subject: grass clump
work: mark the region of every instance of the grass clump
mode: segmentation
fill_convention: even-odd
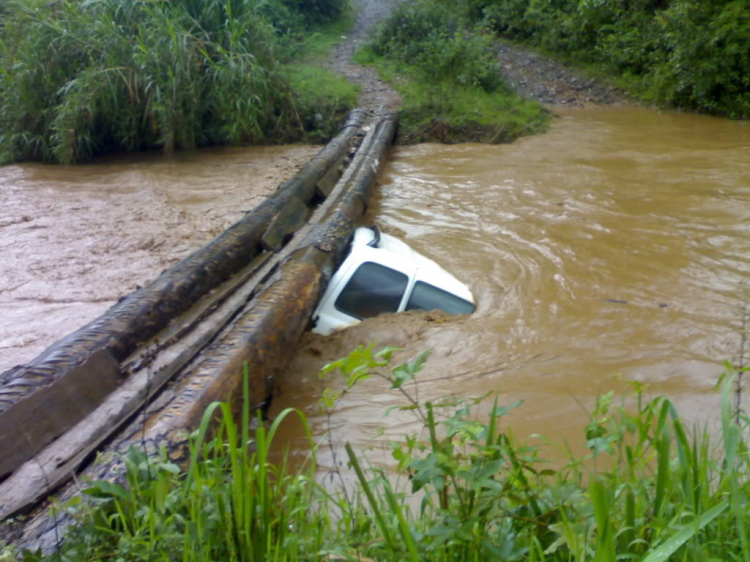
[[[281,63],[294,53],[299,37],[319,22],[340,16],[345,8],[344,0],[320,0],[304,3],[287,0],[172,0],[164,3],[133,0],[62,0],[50,3],[8,0],[0,44],[0,162],[35,160],[66,163],[81,162],[100,152],[162,149],[167,153],[212,144],[247,144],[290,141],[301,137],[306,108],[296,106],[292,91],[281,70]]]
[[[366,64],[376,64],[384,77],[390,80],[404,97],[400,133],[402,142],[419,142],[435,140],[442,142],[462,142],[475,140],[485,142],[507,142],[521,135],[543,131],[549,120],[549,114],[537,103],[521,99],[501,79],[491,39],[463,27],[455,13],[436,3],[418,0],[400,4],[389,18],[379,26],[367,44],[357,55],[357,61]]]
[[[396,367],[389,366],[395,347],[375,351],[372,346],[358,348],[348,356],[324,368],[322,374],[338,371],[344,378],[325,392],[320,402],[330,417],[342,397],[365,379],[374,377],[405,398],[401,411],[415,414],[423,429],[391,444],[395,467],[388,469],[372,465],[347,443],[344,451],[356,479],[354,485],[330,492],[316,481],[315,446],[307,464],[296,470],[269,462],[270,445],[281,422],[296,411],[284,410],[269,427],[258,424],[250,450],[250,414],[245,410],[238,425],[226,404],[212,404],[191,442],[191,463],[185,473],[166,459],[150,460],[134,448],[126,459],[127,485],[100,482],[91,484],[87,500],[70,507],[80,522],[64,541],[59,560],[294,560],[475,561],[484,560],[533,561],[700,560],[747,560],[750,556],[750,515],[748,511],[750,459],[746,438],[749,420],[731,409],[732,367],[727,365],[718,442],[708,431],[687,429],[671,402],[665,398],[645,399],[642,386],[635,386],[634,405],[615,407],[613,394],[600,396],[584,431],[589,454],[552,465],[543,458],[543,449],[516,441],[503,418],[520,404],[500,405],[499,400],[445,398],[437,402],[419,402],[416,379],[428,354]],[[207,429],[215,411],[220,413],[220,428],[208,440]],[[40,560],[41,556],[26,552],[24,560]],[[329,435],[319,446],[335,446]],[[310,438],[304,415],[296,412]]]
[[[356,105],[359,92],[359,88],[328,69],[312,64],[289,64],[282,67],[281,74],[292,89],[294,105],[299,117],[300,126],[304,129],[308,142],[323,142],[335,136],[341,126],[340,116]]]

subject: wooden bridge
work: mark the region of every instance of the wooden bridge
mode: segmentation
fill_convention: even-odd
[[[68,482],[81,469],[94,478],[117,479],[122,469],[118,455],[108,455],[108,460],[86,468],[86,462],[99,452],[124,452],[135,442],[154,454],[165,448],[176,462],[185,459],[187,436],[197,425],[210,402],[241,396],[242,370],[247,363],[253,407],[261,407],[269,395],[274,376],[283,370],[333,272],[346,254],[353,230],[366,211],[374,180],[397,130],[394,116],[380,114],[365,127],[365,111],[354,110],[339,134],[271,197],[215,239],[168,270],[149,285],[125,297],[97,319],[53,345],[34,360],[0,375],[0,519],[29,513],[53,491],[64,498],[78,493]],[[49,552],[56,547],[57,527],[71,523],[39,508],[13,540],[20,546]]]

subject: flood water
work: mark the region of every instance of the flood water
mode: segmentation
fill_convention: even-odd
[[[379,193],[368,218],[401,237],[471,286],[479,305],[475,315],[454,320],[428,313],[379,317],[327,338],[307,333],[281,383],[273,410],[289,406],[304,407],[319,438],[330,426],[316,404],[324,387],[344,388],[336,377],[321,383],[316,376],[320,366],[371,340],[405,348],[400,360],[433,349],[418,384],[419,400],[497,393],[501,403],[525,402],[506,422],[520,439],[536,433],[569,442],[574,450],[582,451],[585,411],[601,393],[613,390],[624,396],[630,379],[649,384],[647,394],[669,396],[689,421],[714,420],[719,397],[712,391],[725,361],[738,357],[740,312],[750,276],[750,123],[635,108],[565,110],[546,134],[505,145],[426,145],[394,149],[381,177]],[[383,416],[384,409],[405,401],[376,377],[345,396],[329,422],[334,441],[379,449],[371,435],[381,428],[391,435],[417,428],[410,414]],[[285,437],[302,450],[301,431],[288,424]],[[376,462],[388,455],[374,452]]]
[[[400,362],[431,348],[432,352],[417,385],[420,400],[496,393],[501,403],[525,400],[506,422],[520,439],[536,433],[567,440],[580,451],[586,409],[606,390],[627,393],[626,379],[649,383],[648,393],[669,395],[689,420],[711,420],[719,400],[713,391],[723,360],[735,360],[739,347],[739,316],[750,273],[750,123],[633,108],[565,110],[547,133],[505,145],[426,145],[392,149],[367,220],[399,236],[471,286],[479,304],[476,314],[455,320],[433,313],[392,315],[373,319],[327,338],[306,333],[286,373],[280,374],[274,412],[286,406],[300,407],[309,415],[315,435],[321,437],[330,426],[316,405],[324,387],[343,388],[340,380],[318,381],[319,367],[370,341],[403,347]],[[102,160],[79,168],[29,164],[0,168],[0,253],[0,371],[32,358],[51,343],[105,311],[120,296],[149,281],[252,208],[315,153],[316,147],[280,147],[265,149],[224,149],[201,151],[172,160],[144,157]],[[404,402],[380,379],[372,378],[346,396],[329,422],[335,442],[378,447],[370,436],[382,427],[391,436],[418,428],[410,414],[383,416],[384,409]],[[283,437],[299,452],[306,450],[297,424],[285,424]]]
[[[0,167],[0,358],[0,372],[38,356],[48,346],[102,314],[121,297],[155,279],[163,271],[216,236],[271,194],[281,182],[289,178],[316,153],[319,147],[298,145],[269,147],[202,149],[167,159],[157,154],[108,157],[80,166],[56,166],[32,163]]]

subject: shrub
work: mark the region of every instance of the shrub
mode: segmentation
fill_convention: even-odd
[[[598,63],[615,72],[636,79],[639,93],[664,105],[738,117],[750,117],[750,4],[743,0],[708,2],[701,0],[473,0],[466,2],[455,0],[440,0],[441,5],[478,25],[512,38],[532,43],[555,53],[563,53],[581,61]]]
[[[538,103],[521,99],[501,79],[491,37],[466,28],[462,23],[459,10],[437,3],[419,0],[403,3],[379,26],[365,47],[356,54],[357,60],[365,64],[377,64],[382,76],[390,80],[403,97],[398,142],[483,142],[492,143],[509,142],[522,135],[544,131],[551,117]]]
[[[431,81],[447,81],[466,86],[476,86],[488,92],[498,89],[502,84],[493,52],[490,38],[462,29],[458,18],[444,7],[426,2],[406,2],[398,6],[393,14],[378,28],[368,45],[376,55],[403,63],[419,73],[423,79]]]
[[[73,163],[110,150],[131,151],[162,148],[166,153],[211,144],[239,144],[283,141],[300,136],[300,117],[294,107],[289,87],[279,72],[281,27],[293,25],[292,9],[277,1],[262,2],[242,0],[174,0],[167,2],[145,2],[137,0],[62,0],[52,3],[27,4],[21,0],[12,0],[0,47],[0,162],[35,160]]]

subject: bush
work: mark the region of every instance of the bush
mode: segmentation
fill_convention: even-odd
[[[406,2],[398,6],[393,14],[378,28],[368,45],[376,55],[400,62],[417,71],[423,79],[431,81],[446,81],[465,86],[476,86],[488,92],[496,91],[502,85],[490,38],[462,29],[457,17],[441,6],[426,2]]]
[[[631,79],[641,94],[660,103],[674,107],[745,118],[750,116],[750,5],[744,0],[709,2],[701,0],[480,0],[441,0],[441,5],[476,24],[512,38],[528,42],[555,53],[564,53],[583,62],[594,62]]]
[[[85,160],[96,154],[113,150],[133,151],[160,148],[167,152],[213,144],[242,144],[283,141],[299,137],[301,117],[295,109],[288,82],[280,75],[281,44],[278,33],[295,22],[290,8],[280,2],[251,2],[244,0],[172,0],[168,2],[145,2],[137,0],[64,0],[36,5],[12,0],[0,48],[0,162],[35,160],[71,163]],[[341,5],[343,0],[331,0],[330,5]]]
[[[420,142],[481,142],[492,143],[509,142],[522,135],[544,131],[551,117],[538,103],[521,99],[501,80],[496,54],[490,37],[466,28],[461,20],[459,11],[431,2],[418,0],[400,4],[388,19],[381,24],[363,49],[356,54],[357,60],[364,64],[377,64],[382,76],[390,80],[403,97],[403,105],[400,112],[399,142],[411,143]]]

